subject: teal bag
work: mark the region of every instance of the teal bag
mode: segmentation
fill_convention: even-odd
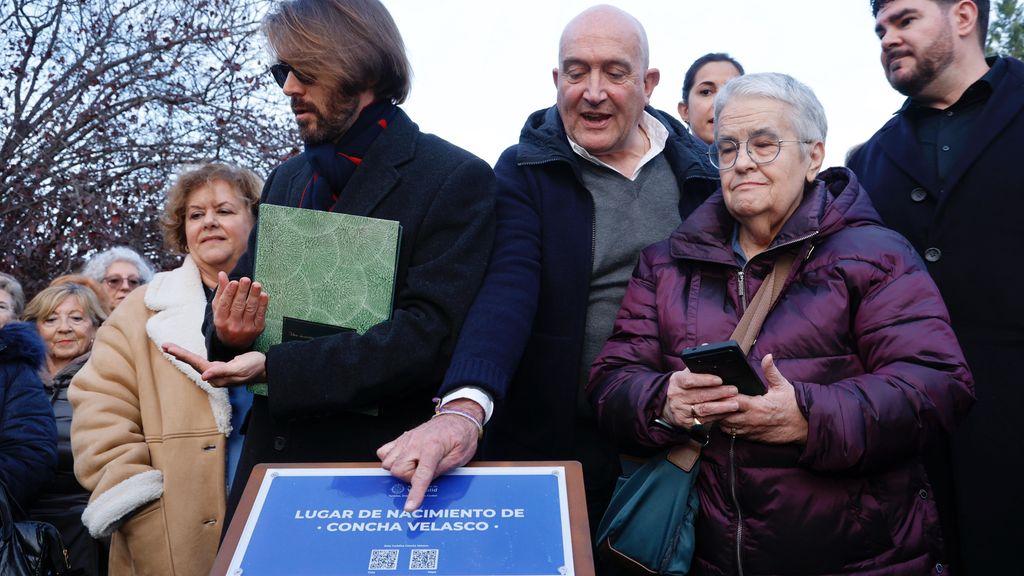
[[[620,477],[607,510],[600,523],[597,533],[598,551],[609,561],[614,562],[629,573],[682,576],[688,573],[695,547],[695,534],[694,525],[699,505],[699,500],[695,485],[699,470],[699,443],[692,441],[685,445],[666,450],[653,457],[628,477]]]

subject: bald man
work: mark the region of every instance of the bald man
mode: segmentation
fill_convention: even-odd
[[[443,385],[441,415],[380,448],[378,455],[395,476],[414,483],[406,508],[418,508],[428,483],[441,473],[466,463],[476,451],[481,425],[487,422],[483,456],[493,460],[579,460],[583,465],[591,527],[598,524],[619,473],[619,451],[599,434],[592,409],[583,394],[591,363],[610,334],[621,299],[641,248],[667,237],[717,186],[717,176],[678,120],[648,106],[650,95],[659,82],[659,71],[649,67],[647,36],[642,25],[630,15],[612,6],[593,6],[570,21],[561,36],[557,67],[551,72],[557,92],[557,105],[530,114],[518,144],[507,149],[494,167],[498,179],[497,234],[487,275],[467,319]]]

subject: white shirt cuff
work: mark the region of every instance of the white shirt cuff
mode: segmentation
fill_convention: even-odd
[[[441,403],[442,406],[452,401],[459,399],[468,399],[474,401],[482,407],[485,413],[483,424],[488,422],[493,412],[494,403],[490,395],[484,389],[474,386],[465,386],[456,389],[443,397]]]

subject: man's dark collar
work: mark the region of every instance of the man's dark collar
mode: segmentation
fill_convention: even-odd
[[[1005,76],[1007,67],[1005,58],[997,56],[992,56],[985,59],[990,68],[983,76],[969,86],[960,97],[949,109],[959,107],[978,99],[985,99],[993,93],[996,86]],[[909,97],[897,113],[900,114],[909,113],[913,114],[926,112],[939,110],[917,101]]]

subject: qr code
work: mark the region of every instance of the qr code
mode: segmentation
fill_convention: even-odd
[[[436,570],[438,566],[439,549],[412,549],[409,566],[409,570]]]
[[[399,553],[399,549],[373,549],[371,552],[368,570],[397,570],[398,565]]]

